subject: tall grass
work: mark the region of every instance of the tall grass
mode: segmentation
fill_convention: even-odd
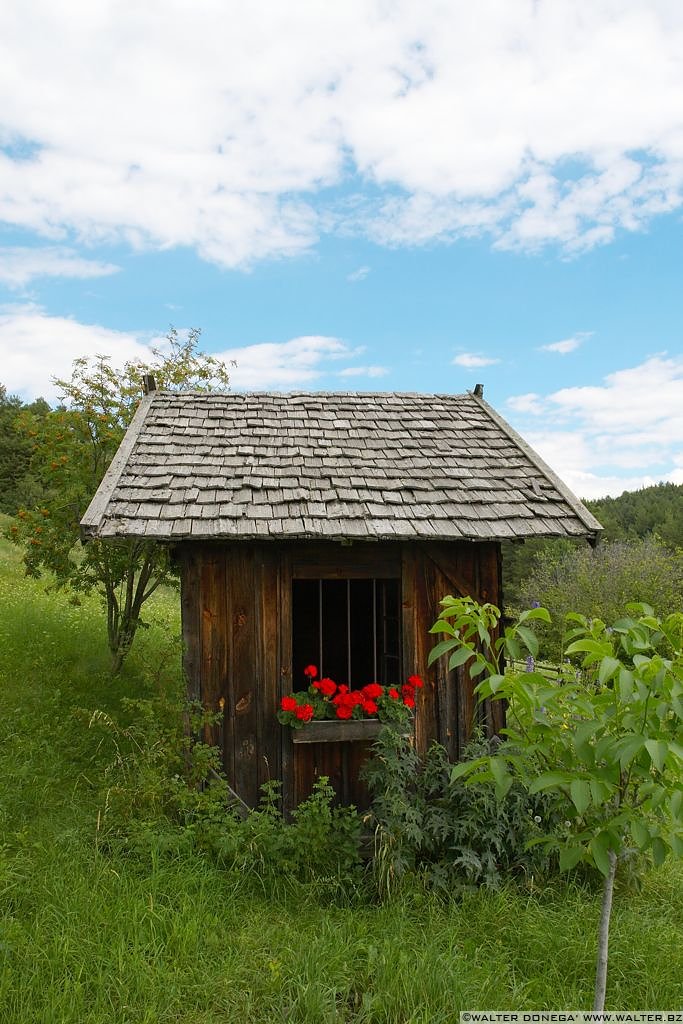
[[[461,1008],[528,1009],[590,1006],[599,892],[572,883],[539,890],[530,879],[525,886],[466,893],[450,903],[422,891],[418,883],[393,903],[378,907],[353,890],[330,904],[329,893],[284,877],[264,888],[253,878],[226,872],[196,852],[159,853],[152,844],[145,855],[103,845],[97,836],[104,772],[112,753],[103,737],[72,712],[80,706],[117,712],[122,696],[143,696],[154,684],[153,667],[168,654],[168,637],[178,626],[177,606],[172,594],[161,597],[120,678],[110,679],[103,612],[94,597],[72,605],[66,596],[20,576],[16,551],[0,543],[0,1023],[5,1024],[142,1024],[230,1022],[343,1022],[382,1024],[456,1022]],[[646,876],[641,890],[618,892],[613,921],[608,1008],[678,1008],[683,1002],[683,870],[669,865]]]

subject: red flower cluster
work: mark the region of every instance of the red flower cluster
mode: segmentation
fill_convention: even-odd
[[[352,689],[345,684],[338,685],[327,676],[317,680],[317,666],[309,665],[303,671],[309,682],[309,691],[283,697],[278,717],[282,723],[298,727],[314,719],[334,719],[347,720],[353,718],[379,717],[383,721],[402,721],[415,706],[416,691],[424,686],[422,679],[416,675],[411,675],[401,687],[396,686],[388,687],[375,682],[370,683],[360,689]]]

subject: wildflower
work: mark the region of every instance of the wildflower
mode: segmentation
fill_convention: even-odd
[[[534,599],[531,603],[531,608],[533,609],[540,608],[541,606],[540,601]]]
[[[530,673],[534,671],[535,667],[535,661],[533,655],[529,654],[526,659],[525,668],[526,672]]]
[[[538,823],[537,824],[541,823],[542,819],[540,815],[535,815],[534,818],[534,822]]]

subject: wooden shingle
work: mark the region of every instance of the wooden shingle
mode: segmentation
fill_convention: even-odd
[[[153,392],[145,397],[81,524],[84,537],[147,536],[170,541],[191,537],[363,538],[374,540],[404,538],[494,540],[535,536],[594,536],[601,525],[519,435],[482,399],[474,395],[430,395],[379,393],[222,394]]]

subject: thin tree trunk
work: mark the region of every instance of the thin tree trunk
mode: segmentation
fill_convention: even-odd
[[[611,849],[608,853],[609,861],[609,873],[604,879],[602,904],[598,936],[598,952],[596,970],[595,989],[593,1011],[603,1011],[604,1009],[607,975],[608,957],[609,928],[617,861],[617,857]]]

